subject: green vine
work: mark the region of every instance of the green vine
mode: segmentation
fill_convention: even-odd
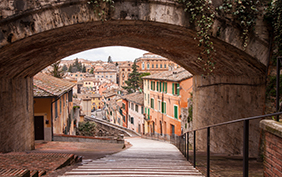
[[[114,10],[114,1],[112,0],[89,0],[88,3],[88,4],[93,6],[94,9],[94,13],[97,14],[101,21],[106,21],[110,19],[111,17],[111,15]]]
[[[282,1],[280,0],[271,0],[267,9],[267,12],[265,16],[265,20],[269,23],[272,28],[271,31],[273,34],[274,47],[273,58],[273,64],[276,64],[276,60],[277,56],[282,56]]]
[[[258,13],[258,11],[257,7],[259,3],[259,0],[224,0],[222,5],[217,8],[216,9],[218,13],[223,15],[228,14],[232,14],[234,20],[242,30],[242,33],[243,45],[245,51],[249,41],[249,33],[254,30],[254,26],[256,25],[256,21]]]
[[[215,13],[211,6],[211,1],[201,0],[178,0],[178,2],[184,4],[185,8],[184,10],[190,14],[190,21],[191,23],[196,25],[197,32],[197,36],[194,38],[199,41],[198,45],[201,49],[201,50],[198,56],[198,61],[202,63],[203,68],[202,69],[208,74],[212,73],[215,68],[215,62],[213,61],[213,57],[216,51],[215,51],[213,43],[211,40],[211,37],[210,30],[214,22]]]

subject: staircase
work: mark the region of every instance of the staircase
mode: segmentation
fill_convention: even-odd
[[[162,177],[203,177],[203,175],[197,170],[188,162],[174,145],[168,143],[145,139],[139,138],[131,138],[127,139],[133,146],[130,148],[113,155],[101,159],[95,160],[84,160],[83,165],[66,173],[62,176],[69,176],[71,177],[86,176],[92,177],[99,176],[126,177],[126,176],[155,177],[155,176]]]

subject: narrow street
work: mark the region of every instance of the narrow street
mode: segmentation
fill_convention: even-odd
[[[186,160],[175,146],[169,143],[151,140],[139,138],[130,138],[126,140],[131,143],[132,147],[118,153],[96,160],[85,160],[83,165],[70,171],[65,173],[63,176],[92,176],[90,177],[99,176],[112,176],[116,177],[133,176],[164,176],[168,177],[185,176],[189,176],[191,177],[196,176],[198,177],[203,176],[198,170],[194,169],[190,163],[186,161]]]

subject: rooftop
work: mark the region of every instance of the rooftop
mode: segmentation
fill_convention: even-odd
[[[147,76],[142,77],[142,79],[153,79],[157,80],[174,81],[183,81],[181,80],[187,79],[193,77],[193,75],[189,72],[183,68],[178,68],[178,69],[171,71],[166,71],[162,72]]]
[[[33,85],[34,85],[33,89],[34,93],[34,97],[41,97],[56,96],[60,96],[64,93],[67,92],[72,89],[75,85],[76,84],[62,79],[61,79],[45,74],[41,73],[37,73],[33,78]]]
[[[144,104],[144,93],[139,92],[135,92],[124,96],[122,96],[122,98],[128,100],[128,101],[133,102],[137,104],[142,105]]]

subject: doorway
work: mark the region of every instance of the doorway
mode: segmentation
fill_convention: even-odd
[[[34,116],[34,126],[35,140],[44,140],[44,116]]]

